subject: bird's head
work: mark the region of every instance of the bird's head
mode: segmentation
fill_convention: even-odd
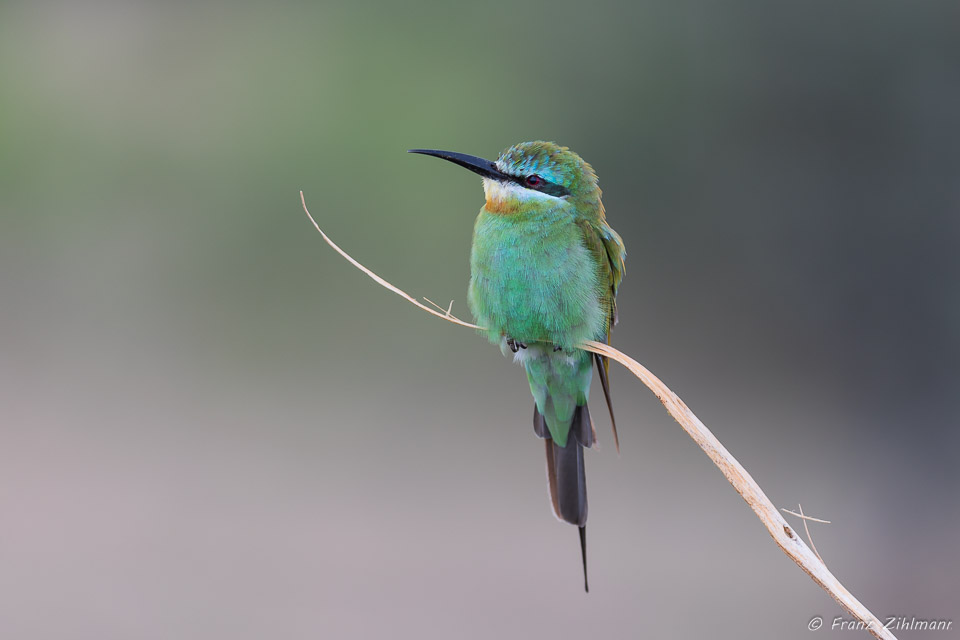
[[[421,149],[414,149],[409,152],[434,156],[453,162],[482,176],[486,198],[486,209],[492,213],[512,214],[570,203],[574,205],[600,208],[600,191],[593,168],[573,151],[551,142],[535,141],[516,144],[503,151],[495,162],[455,152]]]

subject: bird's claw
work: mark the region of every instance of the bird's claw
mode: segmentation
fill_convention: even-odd
[[[519,349],[526,349],[527,345],[523,343],[512,338],[507,338],[506,343],[513,353],[517,353]]]

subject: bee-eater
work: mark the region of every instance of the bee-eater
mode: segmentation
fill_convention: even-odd
[[[588,592],[585,531],[587,504],[583,448],[592,446],[597,438],[587,405],[592,376],[592,365],[595,360],[617,438],[607,379],[608,362],[577,347],[587,340],[609,342],[610,327],[617,322],[616,294],[624,273],[625,248],[619,235],[607,224],[596,173],[578,154],[551,142],[538,141],[519,143],[503,151],[495,162],[455,152],[419,149],[409,151],[445,159],[482,176],[486,201],[474,225],[468,304],[477,322],[505,355],[510,348],[515,360],[523,363],[535,404],[533,419],[534,433],[545,441],[549,496],[555,517],[579,527],[585,588]]]

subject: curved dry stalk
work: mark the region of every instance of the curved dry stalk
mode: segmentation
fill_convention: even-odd
[[[431,308],[423,304],[402,290],[396,287],[362,265],[343,250],[324,233],[310,213],[306,205],[302,190],[300,194],[304,210],[314,226],[328,244],[344,258],[379,284],[407,300],[421,309],[433,315],[465,327],[477,329],[482,329],[481,327],[464,321],[450,315],[449,310],[445,313]]]
[[[656,395],[668,412],[707,455],[760,519],[777,545],[806,573],[874,636],[883,640],[896,640],[895,636],[862,604],[845,588],[788,524],[759,486],[746,470],[675,393],[640,363],[611,346],[595,341],[588,341],[578,347],[614,359],[628,369]],[[381,278],[354,259],[333,242],[321,229],[309,211],[301,190],[301,200],[307,216],[327,243],[352,264],[377,282],[430,314],[460,325],[476,329],[482,328],[426,306],[408,294]]]
[[[609,357],[626,367],[651,390],[691,438],[701,447],[759,518],[781,550],[847,611],[864,624],[867,630],[876,637],[886,640],[895,640],[895,636],[861,603],[842,585],[821,560],[786,522],[756,482],[745,469],[676,394],[648,370],[630,357],[605,344],[591,341],[583,347]]]

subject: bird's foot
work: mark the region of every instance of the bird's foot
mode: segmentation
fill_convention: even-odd
[[[527,344],[523,343],[512,338],[507,338],[506,342],[508,346],[513,353],[517,353],[519,349],[527,349]]]
[[[553,351],[555,352],[562,351],[564,347],[560,346],[554,346]]]

